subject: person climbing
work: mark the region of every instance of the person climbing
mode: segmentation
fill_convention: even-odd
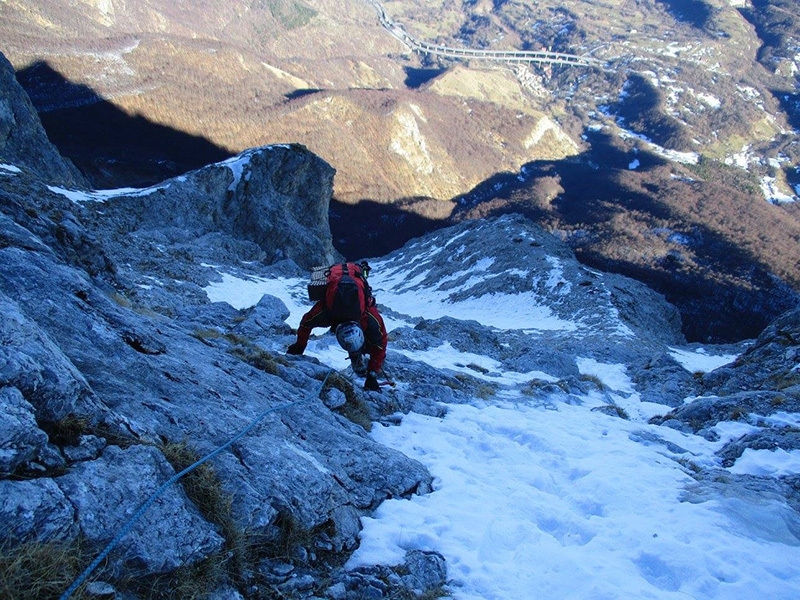
[[[316,327],[329,327],[335,332],[338,343],[348,353],[354,372],[365,377],[364,390],[381,392],[381,388],[377,378],[385,360],[388,337],[386,329],[367,280],[370,268],[366,260],[358,264],[345,262],[336,264],[324,270],[324,279],[321,284],[309,285],[309,297],[317,302],[302,318],[297,331],[297,340],[287,348],[287,353],[293,355],[303,355],[312,331]],[[363,354],[369,354],[369,361],[364,366]]]

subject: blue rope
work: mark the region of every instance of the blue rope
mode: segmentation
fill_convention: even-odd
[[[101,552],[62,595],[59,600],[67,600],[107,556],[111,551],[132,529],[135,524],[166,489],[185,475],[219,454],[244,436],[250,431],[269,413],[289,408],[318,396],[332,371],[329,371],[318,388],[314,393],[295,401],[265,410],[246,427],[226,443],[173,476],[157,489],[141,506],[127,522],[118,533],[106,546]]]

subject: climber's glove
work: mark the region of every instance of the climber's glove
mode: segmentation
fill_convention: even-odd
[[[377,375],[374,371],[370,371],[366,377],[364,385],[364,389],[368,391],[372,391],[381,392],[381,389],[377,379]]]

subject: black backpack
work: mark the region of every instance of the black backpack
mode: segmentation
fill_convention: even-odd
[[[334,322],[354,321],[358,322],[371,301],[371,289],[367,281],[364,269],[360,264],[344,262],[335,264],[326,268],[316,268],[312,270],[312,281],[308,287],[309,299],[316,301],[323,300]]]

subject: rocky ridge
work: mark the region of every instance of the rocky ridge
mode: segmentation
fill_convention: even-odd
[[[620,418],[638,416],[576,368],[576,355],[627,365],[641,398],[671,407],[662,424],[703,434],[716,421],[735,418],[759,425],[761,433],[729,444],[719,453],[724,461],[750,447],[796,448],[797,431],[765,421],[772,413],[800,411],[797,373],[800,315],[796,310],[781,317],[755,343],[717,349],[741,355],[730,367],[705,374],[688,373],[672,358],[671,347],[686,348],[675,309],[641,283],[581,266],[567,245],[526,219],[514,216],[465,223],[425,236],[374,262],[376,295],[418,297],[425,289],[461,311],[456,315],[414,320],[397,303],[384,314],[402,324],[394,330],[387,364],[402,386],[372,395],[314,358],[283,355],[293,337],[286,303],[269,294],[245,310],[209,301],[206,288],[224,273],[294,286],[301,295],[308,265],[335,256],[326,219],[333,172],[329,165],[299,145],[258,148],[151,188],[101,193],[66,184],[58,154],[42,145],[0,153],[0,447],[0,536],[8,549],[31,548],[56,542],[85,544],[94,551],[109,541],[141,503],[176,471],[225,443],[260,416],[257,427],[211,462],[210,485],[172,486],[115,549],[96,577],[113,585],[121,597],[147,597],[165,586],[170,593],[193,566],[212,575],[198,581],[203,591],[227,597],[320,596],[336,600],[438,593],[446,582],[446,564],[440,555],[410,552],[403,565],[342,571],[342,561],[358,542],[359,521],[385,499],[429,492],[432,478],[420,464],[375,442],[367,433],[373,421],[393,422],[409,410],[441,416],[449,402],[469,402],[499,393],[505,383],[435,368],[414,356],[448,343],[461,350],[491,357],[511,373],[542,372],[524,384],[531,403],[578,402],[588,392],[606,399],[606,410]],[[698,465],[696,496],[721,487],[729,494],[780,494],[797,509],[798,478],[725,476]],[[511,314],[533,303],[541,309],[541,326],[521,331],[484,314],[473,320],[464,306],[487,295],[502,297]],[[9,131],[20,125],[39,128],[34,114],[8,124]]]

